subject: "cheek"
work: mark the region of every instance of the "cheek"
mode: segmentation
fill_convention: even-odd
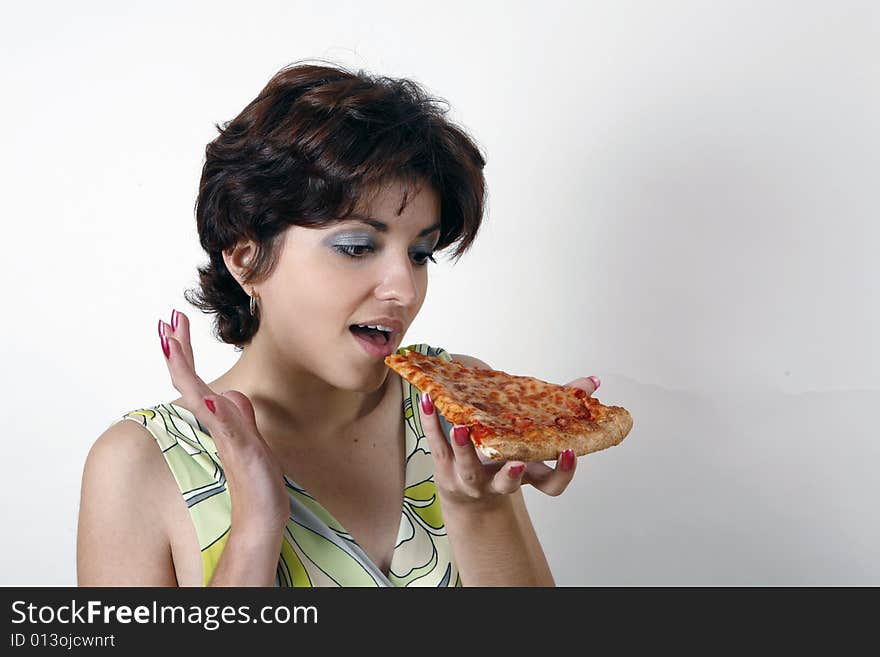
[[[350,273],[341,273],[329,267],[319,272],[313,270],[288,287],[288,293],[282,297],[287,306],[284,310],[285,323],[297,327],[295,333],[311,341],[320,340],[324,337],[332,339],[342,330],[344,324],[362,305],[365,286],[365,282]]]

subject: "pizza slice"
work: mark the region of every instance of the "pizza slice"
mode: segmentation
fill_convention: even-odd
[[[416,387],[421,392],[427,392],[436,408],[449,422],[470,427],[470,436],[477,450],[492,460],[547,461],[556,460],[563,449],[571,448],[579,456],[617,445],[626,437],[633,425],[632,417],[625,408],[604,405],[581,389],[549,383],[533,377],[512,375],[502,371],[468,367],[460,363],[425,355],[412,349],[385,357],[385,364]]]

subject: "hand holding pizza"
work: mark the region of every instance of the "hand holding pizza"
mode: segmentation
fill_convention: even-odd
[[[496,496],[513,493],[524,483],[530,484],[548,495],[559,496],[573,479],[577,460],[573,449],[564,449],[557,457],[555,468],[551,468],[541,462],[526,462],[510,460],[500,464],[482,462],[470,437],[468,426],[454,425],[450,435],[450,442],[446,440],[436,412],[428,394],[422,393],[421,398],[423,426],[435,464],[435,484],[444,499],[461,502],[487,501]],[[583,389],[589,397],[597,388],[592,378],[579,378],[564,385]]]

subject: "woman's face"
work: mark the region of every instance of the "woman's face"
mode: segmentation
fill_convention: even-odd
[[[259,332],[265,331],[268,339],[285,363],[308,372],[337,388],[370,392],[380,387],[389,372],[383,357],[369,353],[349,328],[354,324],[374,324],[379,317],[399,320],[402,330],[394,334],[388,347],[395,349],[402,345],[403,336],[420,309],[426,296],[428,259],[439,239],[440,203],[436,192],[426,184],[410,188],[407,206],[398,217],[397,211],[402,202],[404,185],[393,183],[379,191],[373,199],[358,208],[358,214],[386,225],[386,231],[353,218],[321,229],[293,226],[286,231],[277,267],[266,281],[258,286],[261,317]]]

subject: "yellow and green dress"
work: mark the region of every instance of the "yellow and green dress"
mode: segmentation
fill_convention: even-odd
[[[402,377],[406,467],[401,519],[389,572],[387,576],[376,566],[341,525],[316,499],[289,477],[283,476],[290,501],[290,518],[285,528],[275,579],[275,586],[358,586],[362,587],[413,586],[449,587],[462,586],[442,517],[433,476],[433,461],[421,421],[418,390]],[[131,411],[117,421],[131,420],[142,424],[155,438],[184,498],[197,534],[203,563],[203,586],[209,582],[221,556],[231,525],[231,502],[222,465],[214,443],[206,428],[185,408],[168,403]],[[399,348],[397,354],[409,349],[450,361],[452,356],[445,350],[422,343]],[[438,413],[447,440],[452,426]]]

